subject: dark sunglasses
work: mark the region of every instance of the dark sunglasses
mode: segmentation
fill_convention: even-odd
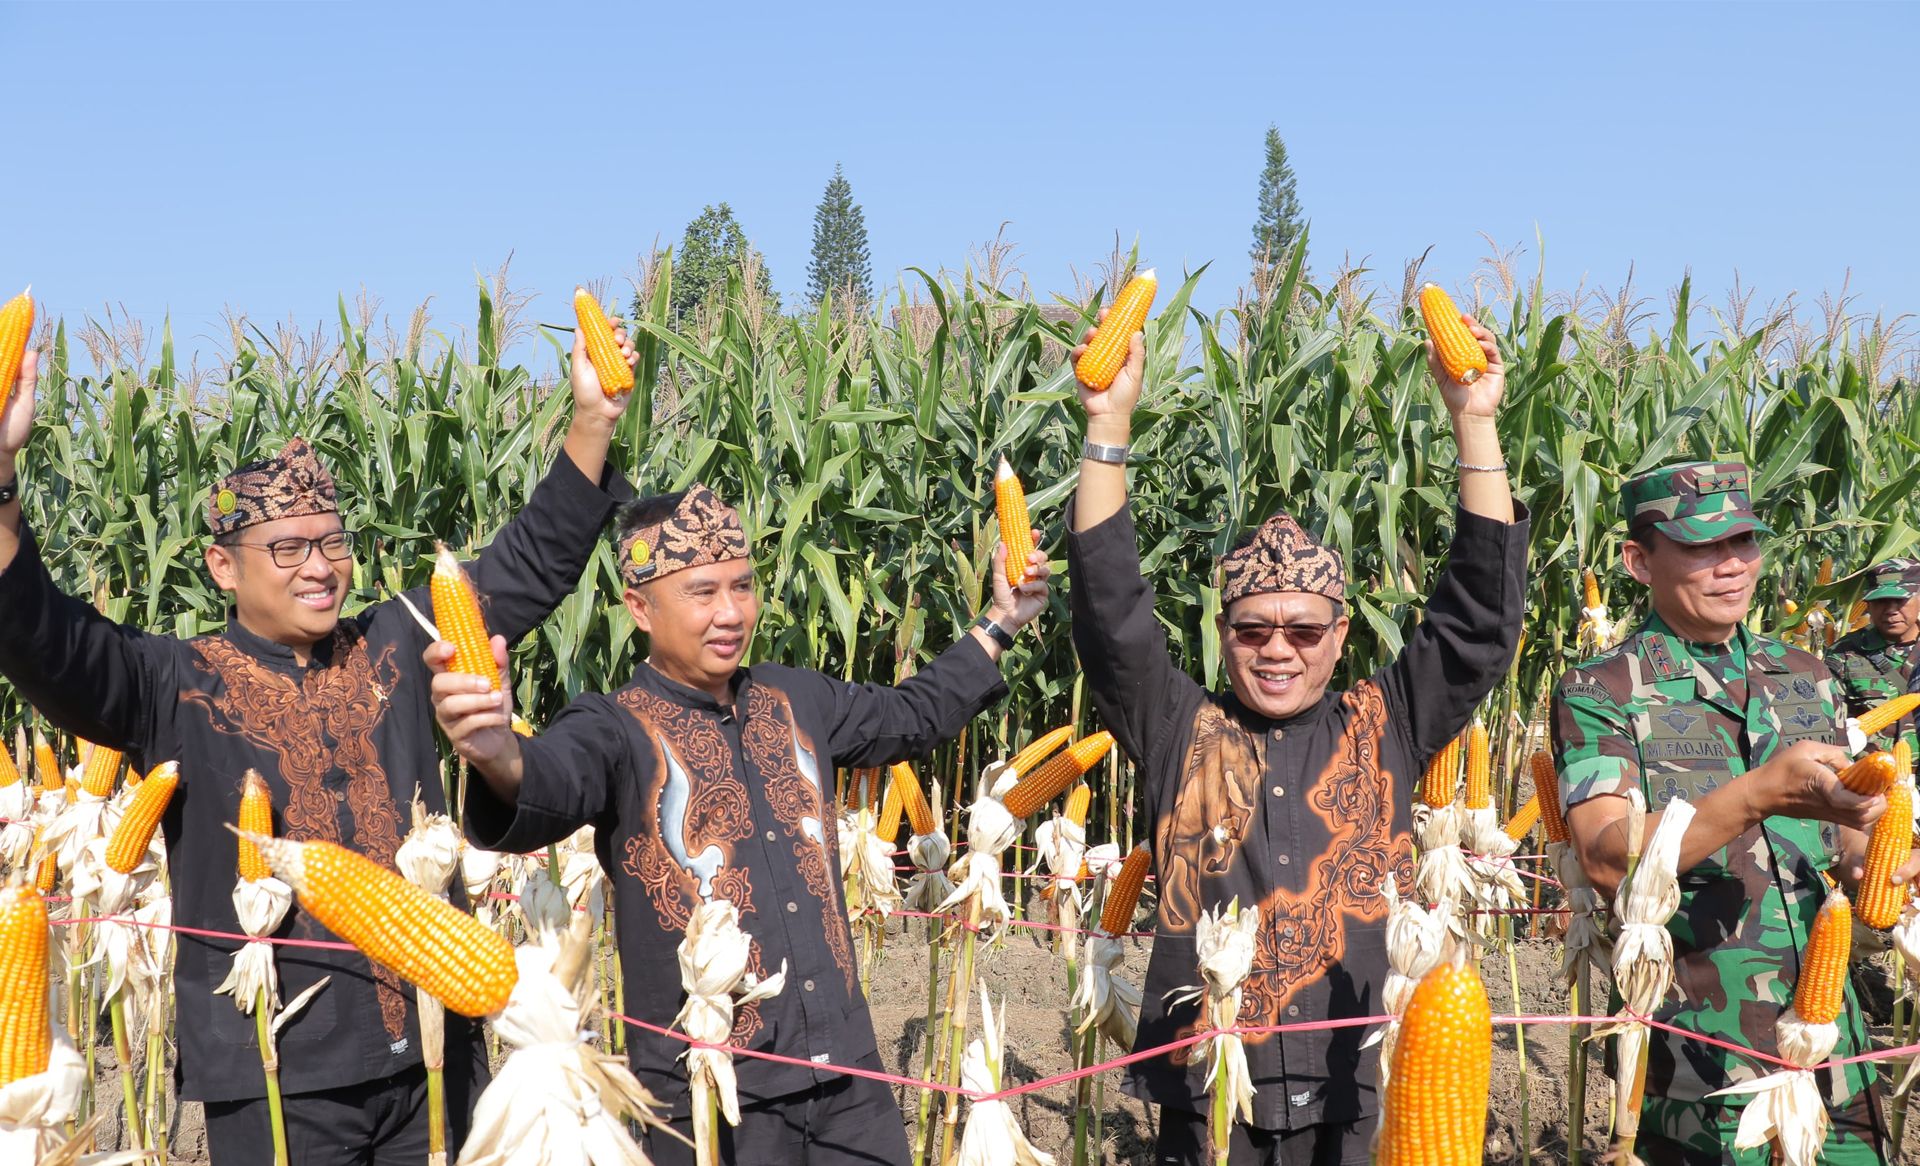
[[[1320,624],[1304,623],[1274,624],[1258,622],[1228,624],[1228,629],[1234,638],[1242,644],[1256,650],[1266,646],[1276,632],[1281,634],[1294,649],[1305,650],[1317,646],[1333,627],[1333,623]]]

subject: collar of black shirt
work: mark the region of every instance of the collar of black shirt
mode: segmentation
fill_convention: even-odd
[[[738,704],[752,680],[750,666],[743,665],[737,669],[732,682],[732,702],[724,705],[707,693],[672,680],[644,659],[637,665],[633,683],[682,706],[722,714],[730,713]]]
[[[1229,686],[1224,697],[1228,711],[1243,725],[1253,731],[1268,733],[1274,730],[1289,730],[1314,723],[1343,695],[1331,689],[1325,690],[1318,701],[1290,717],[1271,719],[1245,705]]]
[[[247,629],[238,618],[236,609],[229,607],[225,637],[245,652],[265,662],[296,670],[300,667],[296,662],[294,651],[291,647],[259,636]],[[309,668],[325,668],[330,662],[334,636],[329,635],[316,642],[309,651]]]

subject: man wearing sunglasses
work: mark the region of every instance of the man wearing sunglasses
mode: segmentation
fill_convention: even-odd
[[[1390,665],[1344,692],[1328,690],[1348,630],[1345,563],[1288,514],[1275,514],[1222,557],[1220,630],[1228,692],[1208,692],[1174,665],[1141,565],[1123,470],[1145,369],[1143,339],[1136,333],[1125,369],[1106,392],[1080,391],[1088,427],[1067,541],[1074,637],[1095,707],[1141,775],[1160,896],[1136,1048],[1164,1046],[1198,1031],[1201,1005],[1173,991],[1196,980],[1193,937],[1199,914],[1237,901],[1260,909],[1252,971],[1245,985],[1239,1023],[1258,1027],[1378,1015],[1387,971],[1383,886],[1390,873],[1410,887],[1412,803],[1427,760],[1457,735],[1511,662],[1522,619],[1528,520],[1510,493],[1495,428],[1504,370],[1490,333],[1468,320],[1490,364],[1471,385],[1456,384],[1428,359],[1453,421],[1461,495],[1449,562],[1405,648]],[[1254,1120],[1234,1127],[1228,1160],[1236,1164],[1367,1163],[1379,1109],[1376,1052],[1362,1050],[1363,1028],[1247,1035]],[[1137,1062],[1128,1072],[1127,1092],[1162,1107],[1155,1164],[1211,1164],[1206,1128],[1207,1066],[1181,1052]]]
[[[354,564],[355,534],[344,526],[333,479],[304,440],[293,438],[277,455],[236,469],[206,493],[207,569],[232,602],[224,631],[182,640],[115,623],[56,587],[21,511],[16,467],[33,423],[37,360],[30,352],[0,426],[0,673],[55,727],[124,752],[137,769],[177,760],[181,782],[163,818],[177,925],[230,935],[240,933],[234,902],[237,841],[224,825],[236,821],[245,774],[260,772],[272,792],[275,834],[340,843],[392,867],[417,784],[430,811],[445,812],[423,649],[429,641],[399,602],[379,603],[342,618]],[[427,1160],[429,1109],[413,990],[357,953],[322,946],[283,946],[275,952],[282,1000],[290,1000],[324,978],[329,981],[278,1035],[280,1083],[290,1159],[296,1163],[414,1166]],[[633,492],[605,463],[612,432],[627,400],[607,400],[579,342],[572,358],[573,412],[563,451],[521,512],[470,565],[490,629],[514,641],[535,627],[574,589],[609,514]],[[184,932],[175,937],[179,1097],[204,1103],[213,1166],[256,1166],[275,1157],[255,1021],[217,993],[239,944]],[[487,1068],[479,1026],[448,1014],[445,1051],[449,1149],[457,1153]],[[276,936],[333,942],[332,934],[294,905]]]

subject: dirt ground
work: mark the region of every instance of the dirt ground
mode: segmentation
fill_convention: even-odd
[[[1497,1029],[1485,1155],[1488,1164],[1520,1163],[1522,1143],[1530,1144],[1532,1162],[1555,1163],[1567,1160],[1568,1032],[1564,1026],[1535,1026],[1524,1031],[1526,1073],[1523,1077],[1513,1028]],[[1007,1083],[1015,1084],[1070,1070],[1064,965],[1040,932],[1015,928],[998,946],[981,950],[978,975],[1007,1017]],[[923,920],[893,922],[872,980],[873,1015],[882,1055],[892,1071],[917,1076],[923,1058],[929,946]],[[1120,1093],[1118,1070],[1104,1075],[1100,1161],[1114,1166],[1150,1163],[1156,1122],[1146,1107]],[[1064,1166],[1071,1162],[1074,1104],[1070,1085],[1019,1098],[1013,1107],[1027,1136]],[[1557,983],[1558,945],[1551,940],[1522,940],[1513,947],[1521,990],[1518,1010],[1527,1014],[1565,1013],[1568,995]],[[1885,955],[1856,964],[1856,986],[1876,1024],[1875,1035],[1885,1044],[1893,991]],[[1611,1087],[1596,1052],[1589,1059],[1585,1146],[1596,1155],[1605,1149]],[[188,1103],[175,1112],[169,1160],[187,1166],[207,1166],[199,1105]],[[100,1145],[116,1146],[119,1087],[109,1041],[99,1050],[101,1106],[111,1109]],[[1483,960],[1482,970],[1495,1015],[1515,1013],[1507,956],[1497,953]],[[1140,940],[1128,956],[1124,972],[1138,983],[1143,977],[1151,941]],[[1920,1161],[1920,1121],[1908,1129],[1902,1159]],[[918,1113],[919,1096],[901,1094],[903,1116],[911,1130]]]

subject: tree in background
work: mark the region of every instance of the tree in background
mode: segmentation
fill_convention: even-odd
[[[809,300],[816,307],[831,294],[849,311],[856,311],[871,299],[871,268],[867,235],[862,208],[852,200],[851,186],[837,162],[835,170],[815,211],[811,262],[809,266]]]
[[[705,304],[725,293],[728,270],[737,266],[750,274],[757,292],[777,307],[763,255],[753,248],[727,202],[707,206],[687,226],[673,261],[671,307],[675,319],[693,319]]]
[[[1284,262],[1304,227],[1297,195],[1295,175],[1289,161],[1286,146],[1275,126],[1269,125],[1265,140],[1265,164],[1260,181],[1257,218],[1254,226],[1250,256],[1253,262],[1253,283],[1256,288],[1265,287],[1270,280],[1269,269]]]

